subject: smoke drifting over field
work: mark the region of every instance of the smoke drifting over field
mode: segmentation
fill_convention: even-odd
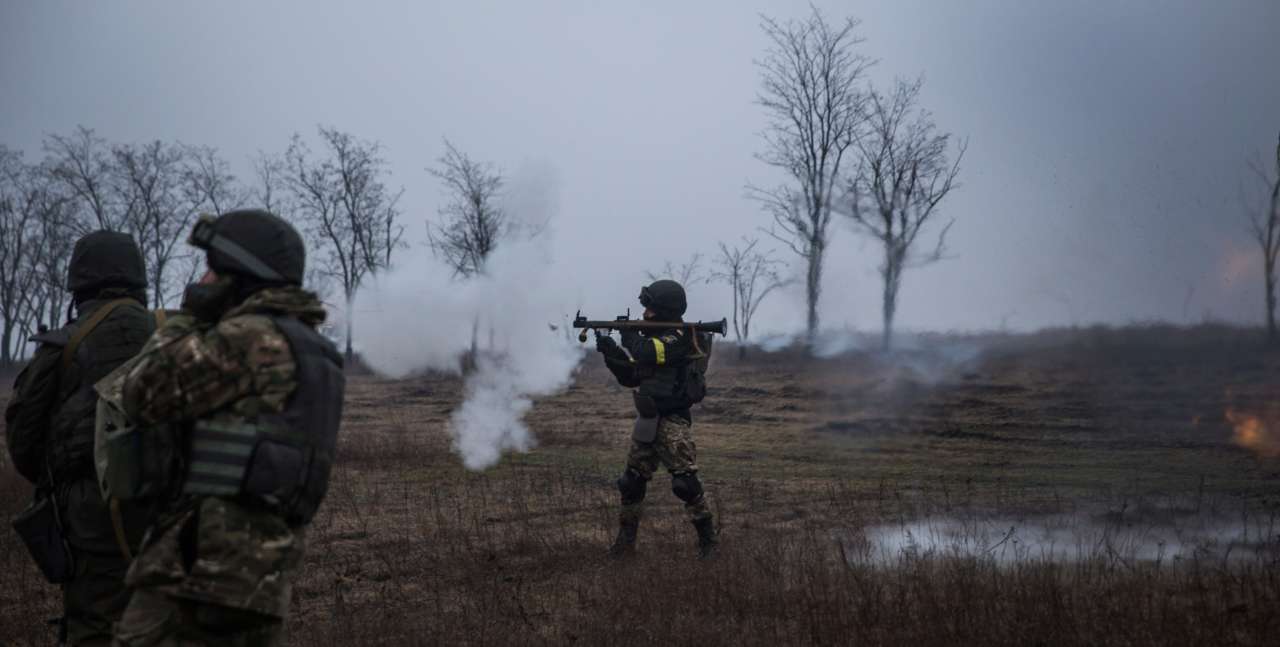
[[[422,369],[458,373],[475,337],[478,348],[475,369],[466,376],[465,400],[451,415],[449,426],[454,448],[468,469],[481,470],[496,464],[504,451],[529,451],[536,443],[523,419],[535,398],[551,395],[566,387],[582,356],[580,346],[551,324],[562,325],[568,306],[556,284],[556,235],[549,223],[556,209],[555,176],[552,168],[528,163],[511,176],[501,200],[516,232],[540,232],[530,240],[503,242],[488,259],[485,274],[462,280],[425,248],[416,245],[390,273],[374,278],[358,295],[354,311],[356,336],[361,355],[376,371],[397,378]]]
[[[359,293],[355,310],[355,323],[362,356],[376,371],[396,378],[420,370],[459,372],[462,358],[471,346],[473,325],[477,331],[480,351],[475,370],[466,377],[466,401],[452,414],[450,425],[454,448],[469,469],[484,469],[497,463],[504,450],[527,451],[535,444],[523,419],[534,398],[553,394],[566,386],[581,356],[581,350],[547,324],[560,321],[563,308],[548,296],[552,264],[547,245],[534,242],[505,245],[490,258],[488,275],[456,281],[450,271],[424,250]]]

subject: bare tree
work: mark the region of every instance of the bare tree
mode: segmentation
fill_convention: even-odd
[[[443,183],[448,201],[438,209],[439,221],[428,223],[428,239],[433,252],[448,264],[456,277],[467,278],[484,272],[487,259],[503,240],[514,232],[509,216],[499,203],[505,179],[490,163],[476,162],[445,139],[446,152],[437,160],[439,168],[427,168],[428,172]]]
[[[272,213],[292,223],[301,231],[305,231],[309,228],[306,219],[301,216],[290,190],[289,169],[284,158],[260,152],[252,161],[255,182],[247,189],[248,198],[251,202]],[[323,263],[309,262],[306,267],[303,285],[323,300],[327,298],[332,288],[333,275]]]
[[[1275,177],[1271,176],[1260,162],[1251,162],[1250,167],[1268,189],[1268,200],[1266,206],[1261,209],[1251,210],[1251,223],[1255,239],[1259,245],[1263,256],[1265,300],[1268,341],[1273,344],[1279,342],[1276,321],[1276,310],[1277,258],[1280,253],[1280,140],[1278,140],[1275,159]]]
[[[401,248],[403,228],[398,222],[398,203],[403,194],[403,189],[393,193],[382,181],[387,171],[379,143],[359,141],[351,135],[332,128],[321,127],[318,131],[332,153],[339,186],[339,203],[347,218],[353,223],[351,229],[364,263],[371,273],[390,267],[394,250]]]
[[[914,247],[921,232],[937,213],[938,204],[958,185],[955,181],[967,144],[960,143],[954,157],[950,159],[951,135],[937,132],[930,113],[917,107],[921,81],[906,82],[899,80],[890,96],[871,91],[868,132],[856,143],[861,163],[848,183],[844,212],[858,229],[881,243],[884,255],[880,269],[882,284],[883,347],[887,351],[891,345],[893,324],[903,272],[907,267],[917,267],[940,260],[945,250],[945,238],[953,221],[942,227],[933,250],[922,254],[914,253]]]
[[[358,140],[351,135],[332,128],[320,127],[319,134],[327,155],[317,160],[300,136],[295,135],[285,155],[288,183],[297,213],[314,245],[324,255],[318,260],[329,275],[341,281],[347,308],[346,325],[346,353],[348,360],[353,357],[353,321],[352,310],[355,294],[367,276],[389,268],[394,250],[401,248],[402,227],[398,223],[400,193],[392,193],[383,182],[387,172],[385,161],[380,156],[380,144]]]
[[[194,210],[219,214],[242,207],[248,202],[249,194],[237,181],[235,175],[231,172],[229,163],[219,155],[217,149],[209,146],[186,145],[182,147],[183,161],[181,170],[184,197]]]
[[[443,260],[453,271],[455,278],[467,279],[484,273],[488,259],[503,241],[517,234],[519,228],[501,203],[505,181],[501,173],[489,163],[476,161],[457,149],[449,140],[445,139],[446,152],[437,160],[438,168],[427,168],[428,172],[442,182],[447,196],[447,202],[438,209],[439,221],[427,223],[428,241],[435,255]],[[462,360],[463,371],[473,368],[477,357],[480,321],[478,315],[473,321],[470,350]],[[492,348],[494,332],[491,326],[489,333]],[[530,235],[536,235],[541,229],[536,227]]]
[[[214,147],[197,145],[179,146],[182,154],[181,183],[184,206],[188,213],[210,213],[216,215],[244,207],[251,197],[250,191],[240,183],[230,169],[230,165]],[[179,246],[174,261],[181,268],[176,271],[186,279],[176,282],[184,285],[195,281],[205,270],[204,255],[184,246]]]
[[[146,262],[149,283],[154,307],[165,308],[169,297],[181,291],[171,280],[171,269],[184,258],[185,241],[196,212],[185,199],[183,183],[184,175],[184,153],[181,147],[156,140],[142,145],[125,144],[113,146],[115,192],[125,209],[127,228],[134,236]]]
[[[666,262],[663,268],[657,272],[649,271],[644,272],[649,281],[656,281],[662,279],[673,279],[679,281],[684,287],[697,283],[706,283],[714,277],[702,268],[703,257],[702,253],[695,253],[687,263],[683,263],[677,266],[670,261]]]
[[[772,258],[772,252],[760,252],[756,250],[759,240],[744,237],[741,243],[730,247],[723,242],[719,243],[720,255],[716,260],[717,270],[712,273],[711,278],[725,282],[731,289],[733,296],[733,306],[732,323],[740,359],[746,357],[746,346],[749,340],[751,322],[758,308],[768,294],[788,283],[777,271],[782,262]]]
[[[74,196],[84,214],[76,220],[78,230],[82,233],[97,229],[118,231],[127,228],[126,211],[114,201],[113,180],[115,159],[107,142],[96,135],[92,129],[79,126],[70,136],[51,135],[45,139],[43,144],[51,174],[62,185],[67,193]]]
[[[18,318],[22,288],[19,282],[24,275],[23,262],[27,254],[26,245],[29,214],[22,208],[24,201],[19,181],[23,165],[20,153],[0,144],[0,320],[0,367],[6,367],[12,364],[11,346]]]
[[[52,176],[46,166],[35,170],[44,186],[44,198],[38,223],[33,234],[35,238],[35,248],[41,251],[29,257],[29,271],[35,283],[32,289],[32,319],[37,330],[42,323],[51,328],[59,327],[67,309],[70,295],[66,291],[66,282],[69,262],[77,236],[78,221],[74,199],[59,189],[59,183]]]
[[[857,136],[862,122],[866,97],[859,85],[872,61],[853,49],[862,41],[853,34],[860,21],[848,18],[838,25],[830,25],[815,7],[807,19],[782,23],[763,17],[761,25],[771,44],[763,60],[756,63],[762,72],[762,89],[757,100],[768,114],[768,125],[763,134],[766,150],[757,157],[788,175],[788,182],[771,189],[748,186],[748,191],[774,219],[768,233],[806,261],[807,338],[811,347],[819,324],[818,306],[833,200],[847,152]]]
[[[38,225],[45,196],[43,187],[39,186],[34,173],[21,159],[21,153],[0,145],[0,320],[0,366],[12,365],[17,348],[26,345],[22,333],[30,313],[33,287],[37,284],[30,270],[30,259],[39,254],[34,234]]]
[[[252,161],[254,176],[254,183],[248,190],[249,199],[255,204],[287,220],[293,221],[294,211],[289,194],[288,170],[284,158],[260,152]]]

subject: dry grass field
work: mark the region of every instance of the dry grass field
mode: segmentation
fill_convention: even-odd
[[[724,351],[713,366],[711,394],[694,414],[702,471],[722,526],[723,550],[715,561],[694,560],[693,534],[662,475],[651,483],[639,557],[619,564],[605,559],[631,416],[629,395],[590,357],[566,393],[539,401],[528,418],[539,446],[480,474],[465,471],[450,450],[447,417],[461,400],[461,380],[435,375],[391,382],[366,375],[351,378],[337,467],[326,504],[308,534],[308,559],[295,588],[290,643],[301,645],[626,645],[659,644],[1060,645],[1272,645],[1280,634],[1280,462],[1274,437],[1280,418],[1280,355],[1264,353],[1254,332],[1212,327],[1184,330],[1149,327],[1052,331],[1030,336],[972,339],[937,337],[889,359],[870,352],[810,361],[789,350],[737,360]],[[56,614],[55,591],[41,581],[10,531],[0,536],[0,636],[4,644],[46,644],[44,619]],[[7,463],[0,467],[1,505],[10,516],[25,504],[28,490]]]

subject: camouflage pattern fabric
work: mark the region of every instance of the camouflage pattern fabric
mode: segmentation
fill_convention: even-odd
[[[287,340],[266,315],[241,314],[222,319],[215,327],[202,326],[189,316],[176,317],[156,334],[155,348],[145,349],[126,377],[123,391],[125,412],[132,419],[145,424],[190,421],[215,415],[240,420],[257,417],[260,413],[281,411],[294,388],[295,363]]]
[[[696,461],[696,447],[691,433],[692,423],[677,417],[664,417],[660,419],[656,437],[652,443],[642,443],[633,440],[627,458],[627,466],[641,475],[645,481],[649,481],[660,465],[673,475],[697,473],[698,469]],[[685,510],[692,521],[711,517],[711,510],[706,495],[693,502],[685,505]],[[638,521],[643,511],[643,501],[633,504],[623,505],[620,515],[622,522]]]
[[[291,528],[277,515],[265,509],[217,497],[201,497],[193,508],[170,520],[167,528],[151,539],[129,570],[125,581],[133,589],[211,606],[250,611],[265,617],[280,619],[286,616],[291,594],[291,574],[302,561],[306,531]]]
[[[116,645],[132,647],[148,647],[158,645],[206,645],[222,647],[250,647],[278,645],[284,642],[284,624],[281,619],[229,607],[204,605],[145,590],[136,592],[128,609],[116,629]]]
[[[303,557],[304,528],[291,528],[278,514],[251,501],[204,496],[177,498],[152,526],[147,542],[129,570],[125,581],[135,593],[116,632],[119,645],[143,645],[192,641],[199,644],[276,644],[280,639],[279,622],[288,615],[292,576]],[[144,424],[191,423],[197,420],[240,422],[283,410],[296,385],[296,365],[290,346],[268,315],[291,315],[314,327],[325,319],[324,309],[314,295],[292,286],[259,291],[211,325],[187,316],[172,317],[151,340],[128,372],[121,387],[124,410],[130,419]]]

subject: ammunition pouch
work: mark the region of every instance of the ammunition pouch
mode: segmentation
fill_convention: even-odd
[[[637,442],[644,443],[650,443],[655,440],[660,420],[658,409],[656,402],[652,397],[633,392],[633,398],[638,415],[633,428],[632,439]]]
[[[687,367],[683,382],[684,398],[691,404],[699,403],[704,400],[707,390],[706,374],[708,370],[714,343],[713,335],[706,333],[698,333],[694,333],[695,354],[690,357],[690,362]]]
[[[306,510],[303,501],[310,469],[311,453],[308,449],[264,437],[257,443],[245,477],[243,492],[260,498],[283,513],[288,521],[294,523],[304,518],[309,519],[315,510]]]
[[[200,420],[193,425],[189,434],[190,446],[186,473],[182,486],[182,493],[190,495],[235,496],[240,494],[250,460],[258,440],[258,428],[255,424],[232,421]]]
[[[268,425],[240,422],[198,421],[190,434],[191,445],[187,473],[182,489],[184,494],[208,496],[249,496],[278,512],[291,524],[306,523],[312,518],[322,496],[309,496],[308,486],[312,469],[313,449],[274,434]]]
[[[38,488],[31,504],[12,521],[12,526],[21,539],[44,576],[52,584],[66,584],[74,578],[75,569],[74,557],[68,542],[57,499],[52,490],[45,488]]]
[[[128,426],[106,432],[102,448],[104,459],[100,485],[106,497],[129,501],[158,498],[169,494],[180,456],[175,436],[169,426],[145,427]]]

